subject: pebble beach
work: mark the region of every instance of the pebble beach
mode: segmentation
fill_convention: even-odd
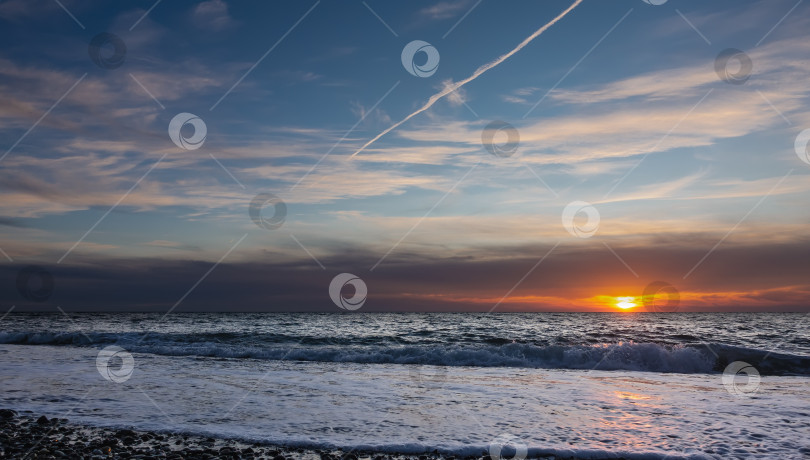
[[[367,452],[347,452],[339,450],[319,450],[245,443],[232,440],[196,436],[83,426],[74,424],[64,418],[54,418],[0,408],[0,458],[17,459],[84,459],[91,460],[114,459],[153,460],[209,459],[280,460],[300,459],[305,460],[456,460],[490,459],[484,451],[480,457],[461,457],[445,456],[437,453],[418,455],[396,455]],[[553,457],[534,457],[551,460],[564,458]]]

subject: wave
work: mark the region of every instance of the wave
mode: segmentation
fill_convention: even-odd
[[[668,344],[625,342],[598,344],[543,345],[490,340],[477,342],[400,344],[388,337],[356,339],[308,338],[296,340],[289,336],[273,334],[271,338],[232,333],[198,334],[174,334],[106,333],[0,332],[0,344],[68,346],[103,346],[115,344],[131,352],[170,356],[190,356],[216,358],[332,362],[349,363],[522,368],[619,370],[670,373],[721,373],[730,362],[743,361],[753,365],[761,375],[810,375],[810,357],[714,343],[699,344],[691,343],[675,345]]]

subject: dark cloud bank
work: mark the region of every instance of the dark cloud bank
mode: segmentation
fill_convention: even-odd
[[[361,311],[487,311],[517,283],[551,247],[541,246],[492,250],[497,256],[483,261],[479,250],[475,257],[427,258],[423,255],[398,255],[369,272],[378,257],[355,251],[321,260],[328,269],[323,270],[310,259],[284,263],[262,262],[222,263],[181,302],[176,311],[340,311],[329,299],[328,286],[335,275],[348,271],[362,278],[368,286],[368,299]],[[804,240],[790,243],[719,248],[686,279],[682,278],[706,253],[711,246],[697,248],[666,241],[652,247],[621,247],[618,242],[611,245],[638,275],[638,279],[601,244],[579,247],[561,245],[514,290],[510,297],[535,296],[582,299],[598,295],[640,295],[648,283],[660,280],[672,284],[681,292],[708,295],[709,304],[691,305],[687,295],[682,302],[681,311],[740,311],[753,310],[782,311],[810,311],[810,242]],[[57,305],[68,311],[168,311],[214,264],[208,261],[146,259],[124,260],[77,258],[73,265],[38,265],[52,274],[55,283],[52,295],[40,303],[25,299],[17,287],[18,274],[27,264],[18,262],[0,265],[0,304],[4,310],[15,304],[17,311],[56,310]],[[556,306],[505,302],[496,311],[561,310]],[[745,302],[729,302],[723,292],[737,292]],[[40,282],[34,275],[30,289],[37,290]]]

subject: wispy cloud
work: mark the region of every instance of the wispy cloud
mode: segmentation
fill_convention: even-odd
[[[472,0],[458,0],[454,1],[441,1],[433,5],[421,9],[418,13],[420,17],[432,20],[441,20],[455,17],[462,12],[472,4]]]
[[[196,26],[205,30],[220,31],[236,26],[237,22],[229,15],[228,6],[223,0],[208,0],[202,2],[195,6],[192,12],[192,17]]]

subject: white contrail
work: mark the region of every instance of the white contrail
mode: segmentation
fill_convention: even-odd
[[[519,51],[541,34],[565,16],[584,0],[575,0],[574,3],[552,20],[537,30],[509,52],[488,63],[481,66],[470,76],[460,81],[448,85],[438,93],[430,97],[427,103],[417,110],[385,130],[369,141],[353,154],[350,157],[354,157],[386,134],[395,129],[415,116],[427,110],[439,100],[477,78],[485,72],[498,65]]]

